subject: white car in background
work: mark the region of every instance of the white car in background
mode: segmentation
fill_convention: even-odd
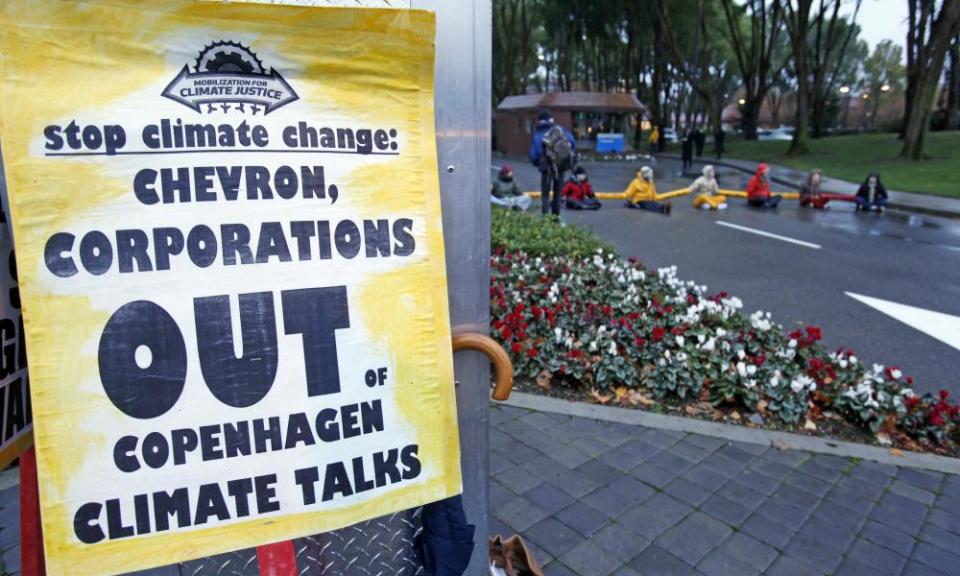
[[[790,126],[782,126],[772,129],[761,129],[757,131],[758,140],[765,141],[792,141],[795,129]]]
[[[665,141],[669,143],[675,143],[679,142],[676,130],[673,128],[664,128],[662,136]]]

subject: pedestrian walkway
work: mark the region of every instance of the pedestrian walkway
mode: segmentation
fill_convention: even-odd
[[[769,446],[498,405],[490,411],[490,535],[521,533],[549,576],[682,576],[745,576],[761,573],[776,576],[858,575],[949,576],[960,571],[960,476],[798,451],[781,451]],[[19,574],[19,518],[16,468],[0,473],[0,576]]]
[[[898,209],[950,217],[960,217],[960,199],[923,194],[893,191],[888,191],[890,206]],[[781,166],[770,163],[770,180],[797,190],[806,182],[809,172]],[[823,175],[821,188],[826,192],[845,194],[856,194],[859,184]],[[750,174],[756,172],[757,162],[732,159],[715,160],[711,159],[697,159],[696,162],[734,168]]]
[[[960,573],[960,476],[798,451],[781,451],[773,447],[497,405],[491,408],[490,486],[491,534],[519,532],[532,545],[548,576],[704,575],[708,576],[766,574],[778,576],[829,575],[947,575]]]

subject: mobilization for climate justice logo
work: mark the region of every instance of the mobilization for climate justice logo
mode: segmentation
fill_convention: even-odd
[[[266,114],[298,99],[298,95],[274,67],[268,71],[257,56],[250,48],[231,41],[217,41],[203,48],[197,56],[193,72],[187,64],[164,90],[162,95],[201,113],[227,112],[232,109],[244,113],[248,112],[255,114],[262,112]]]

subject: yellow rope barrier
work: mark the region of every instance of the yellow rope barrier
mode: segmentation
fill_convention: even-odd
[[[681,188],[658,195],[658,199],[663,200],[686,195],[690,193],[688,188]],[[596,192],[595,195],[598,199],[605,199],[609,200],[616,199],[626,199],[624,192]],[[744,191],[723,189],[718,191],[723,196],[742,198],[748,197]],[[787,200],[795,200],[799,199],[799,193],[795,192],[774,192]],[[539,198],[542,194],[538,191],[528,191],[525,194],[533,198]]]

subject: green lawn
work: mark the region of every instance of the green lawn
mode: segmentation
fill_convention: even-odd
[[[955,197],[960,198],[960,132],[937,132],[928,134],[926,148],[929,159],[922,162],[906,162],[896,159],[902,145],[895,134],[874,134],[828,137],[811,141],[811,154],[795,158],[784,156],[790,142],[728,140],[727,156],[731,158],[768,162],[805,170],[820,168],[826,176],[861,182],[870,171],[879,171],[887,188],[894,190]]]

